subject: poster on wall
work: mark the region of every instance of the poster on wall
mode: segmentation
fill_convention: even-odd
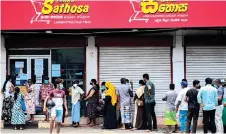
[[[22,61],[18,61],[20,62],[15,62],[15,68],[24,68],[24,62]]]
[[[35,59],[35,75],[40,76],[41,75],[42,77],[43,73],[43,59]]]
[[[36,75],[36,84],[41,84],[42,82],[42,75]]]
[[[61,77],[61,68],[60,64],[52,64],[52,77]]]

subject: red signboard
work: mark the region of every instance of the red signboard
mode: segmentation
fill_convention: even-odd
[[[34,0],[18,1],[6,0],[1,2],[2,5],[1,10],[2,15],[1,30],[15,30],[60,29],[110,29],[133,28],[174,28],[197,27],[226,27],[226,19],[225,15],[226,11],[226,1],[204,1],[160,0],[145,0],[109,1],[62,0]]]

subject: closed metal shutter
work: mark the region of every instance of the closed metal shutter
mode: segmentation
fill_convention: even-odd
[[[226,75],[226,46],[199,46],[195,47],[191,46],[188,46],[186,49],[186,77],[189,83],[189,86],[192,87],[192,81],[195,79],[199,80],[201,82],[201,86],[205,86],[205,80],[207,77],[214,78],[224,78]]]
[[[156,103],[157,103],[155,108],[157,116],[163,116],[164,112],[165,102],[161,101],[167,91],[169,90],[169,85],[171,81],[171,77],[170,56],[170,47],[100,47],[99,71],[100,77],[100,82],[105,81],[111,81],[117,88],[120,84],[120,79],[124,77],[130,80],[132,79],[134,83],[134,94],[137,88],[139,86],[138,81],[144,78],[142,77],[144,73],[148,73],[150,76],[150,80],[154,83],[156,87],[155,91],[156,95]]]

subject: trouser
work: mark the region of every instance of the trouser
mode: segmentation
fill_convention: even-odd
[[[205,111],[204,109],[203,113],[204,127],[204,133],[208,133],[208,130],[209,120],[210,122],[211,133],[216,133],[215,117],[215,111],[217,110],[213,109],[215,110]]]
[[[191,123],[192,119],[193,120],[192,133],[196,133],[197,125],[199,114],[199,108],[190,108],[188,109],[187,122],[186,133],[190,133]]]
[[[182,132],[186,132],[186,128],[187,118],[188,110],[180,110],[179,115],[180,127],[180,129]]]
[[[155,111],[155,107],[156,103],[154,102],[152,103],[145,103],[145,108],[146,116],[148,124],[147,128],[148,130],[152,130],[152,119],[153,121],[153,129],[157,129],[157,121]]]
[[[223,133],[223,123],[222,119],[223,105],[218,106],[216,108],[215,117],[216,131],[218,133]]]

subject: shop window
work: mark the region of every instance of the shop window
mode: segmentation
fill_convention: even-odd
[[[67,102],[69,111],[71,111],[71,98],[70,89],[74,80],[78,80],[80,81],[80,85],[79,85],[84,91],[84,83],[83,85],[84,79],[84,73],[85,53],[85,49],[83,48],[71,48],[67,49],[53,49],[51,50],[52,64],[52,81],[54,82],[55,79],[60,77],[60,78],[64,80],[64,86],[67,90]],[[84,115],[84,112],[85,102],[81,102],[81,115]],[[60,70],[59,70],[56,68],[60,68]]]

